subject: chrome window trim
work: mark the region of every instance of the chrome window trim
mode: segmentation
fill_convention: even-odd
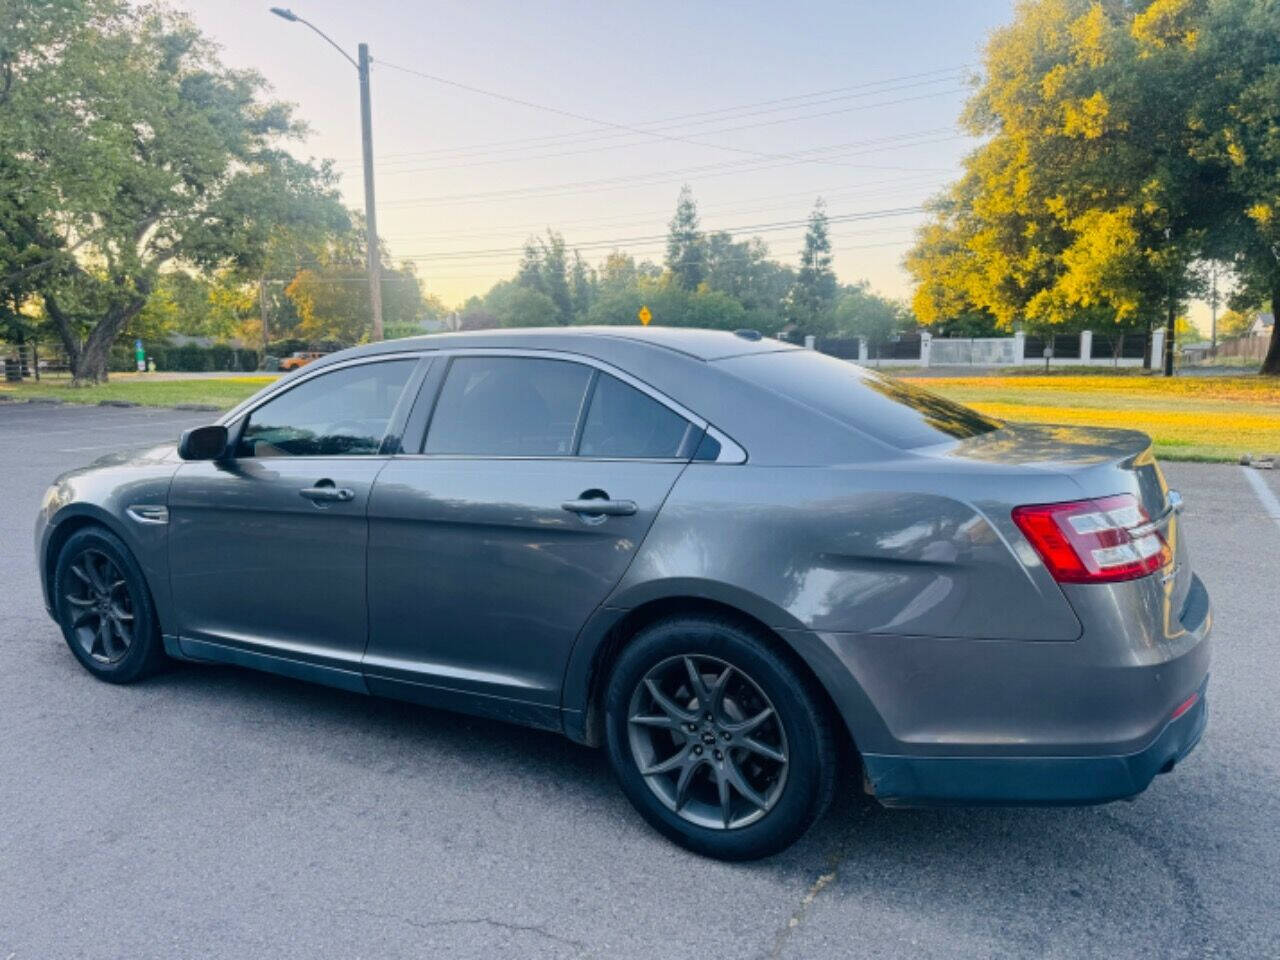
[[[441,351],[415,349],[401,352],[392,352],[352,358],[328,364],[316,369],[308,369],[311,365],[301,368],[303,372],[295,376],[283,376],[272,386],[266,395],[246,399],[213,422],[216,424],[227,426],[253,412],[268,402],[307,381],[334,371],[364,364],[411,359],[419,361],[425,356],[436,356]]]
[[[701,429],[705,429],[709,425],[706,420],[687,408],[658,391],[643,381],[605,361],[587,355],[558,350],[544,350],[524,348],[459,348],[439,351],[440,355],[449,359],[468,356],[522,357],[536,359],[550,359],[578,363],[609,374],[640,391]]]
[[[748,456],[745,450],[738,444],[714,426],[708,425],[706,428],[707,434],[719,443],[721,448],[718,457],[710,463],[731,464],[742,464],[747,462]]]
[[[300,385],[311,380],[339,370],[376,363],[409,360],[419,363],[426,356],[436,356],[438,351],[418,349],[352,358],[326,365],[320,368],[292,377],[264,396],[244,402],[216,420],[215,424],[228,426],[229,444],[233,451],[239,444],[247,419],[263,406]],[[388,459],[393,455],[380,452],[369,454],[343,454],[288,457],[283,459],[332,460],[353,460],[366,461],[376,458]],[[393,411],[380,443],[385,442],[388,430],[400,405],[406,399],[402,393]],[[413,370],[403,390],[409,389],[413,380]],[[273,457],[260,459],[282,459]]]

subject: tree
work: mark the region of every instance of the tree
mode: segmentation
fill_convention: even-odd
[[[326,260],[316,267],[300,270],[284,290],[297,312],[299,320],[295,333],[298,337],[315,343],[332,342],[351,344],[366,340],[370,335],[371,312],[366,270],[362,254],[359,259]],[[384,265],[381,276],[384,323],[398,327],[419,324],[423,306],[421,287],[412,264],[407,262],[397,268]]]
[[[1280,48],[1280,6],[1270,0],[1032,0],[1019,6],[1013,23],[993,36],[986,51],[986,78],[966,109],[965,126],[987,141],[966,160],[964,177],[942,199],[907,262],[918,283],[915,304],[922,318],[985,309],[1001,324],[1052,325],[1109,322],[1144,329],[1163,322],[1173,343],[1177,317],[1188,298],[1200,292],[1203,276],[1193,265],[1205,259],[1233,264],[1239,305],[1268,301],[1280,310]],[[1280,338],[1274,335],[1262,372],[1280,373]]]
[[[544,238],[529,238],[526,242],[515,282],[527,289],[544,294],[555,305],[555,314],[549,319],[552,323],[566,325],[574,322],[575,310],[574,294],[570,286],[568,254],[563,236],[549,227]],[[576,253],[575,258],[580,261]]]
[[[560,322],[559,308],[547,294],[519,283],[506,282],[495,285],[484,298],[484,309],[493,315],[498,327],[529,327],[552,326]]]
[[[1220,339],[1241,337],[1247,335],[1252,328],[1258,311],[1256,307],[1250,307],[1229,309],[1218,317],[1217,331]]]
[[[986,47],[984,80],[965,109],[964,126],[987,141],[965,160],[965,174],[934,207],[934,219],[920,234],[907,263],[917,280],[916,311],[926,324],[954,316],[986,313],[1005,329],[1022,322],[1032,329],[1101,321],[1142,328],[1173,320],[1198,281],[1189,265],[1204,251],[1203,211],[1219,200],[1220,189],[1191,156],[1197,135],[1187,121],[1190,101],[1201,66],[1194,57],[1194,39],[1164,14],[1193,5],[1184,0],[1140,2],[1076,0],[1032,0],[1019,6],[1013,23],[994,34]]]
[[[902,307],[871,292],[866,281],[845,289],[834,307],[832,325],[841,335],[864,337],[874,346],[883,342],[904,325]]]
[[[1280,5],[1266,0],[1220,0],[1205,6],[1193,24],[1182,25],[1197,32],[1197,56],[1215,67],[1196,88],[1193,121],[1203,133],[1195,151],[1196,157],[1224,180],[1227,201],[1218,208],[1208,227],[1214,252],[1231,260],[1238,282],[1231,306],[1243,308],[1266,302],[1274,316],[1280,316],[1280,42]],[[1280,324],[1274,325],[1261,373],[1280,376]]]
[[[705,239],[700,230],[698,211],[689,185],[685,184],[680,191],[675,214],[669,224],[666,263],[676,285],[683,290],[694,291],[700,286],[706,275],[706,252]]]
[[[835,301],[838,286],[832,266],[832,251],[824,200],[818,198],[811,213],[800,259],[800,265],[789,299],[790,318],[802,331],[816,332],[826,327],[830,319],[830,311]]]
[[[588,265],[579,252],[574,250],[570,279],[570,293],[572,308],[572,323],[585,323],[597,293],[597,272]]]
[[[315,200],[333,194],[324,171],[291,159],[278,144],[303,132],[287,106],[263,99],[264,80],[253,72],[228,69],[219,62],[214,48],[185,16],[157,6],[136,7],[102,0],[15,0],[27,47],[0,49],[0,73],[9,83],[0,110],[0,143],[4,144],[2,196],[4,275],[34,267],[26,273],[68,355],[76,381],[105,381],[109,348],[148,302],[164,267],[181,264],[205,272],[252,262],[274,223],[309,216]]]

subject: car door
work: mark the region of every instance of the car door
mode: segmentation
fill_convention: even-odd
[[[387,464],[410,395],[406,388],[421,376],[418,356],[354,362],[316,372],[261,403],[232,425],[233,455],[221,460],[183,463],[174,477],[170,493],[170,570],[181,649],[190,656],[236,662],[363,690],[359,664],[367,639],[365,560],[368,497],[378,472]]]
[[[396,456],[376,481],[370,502],[369,583],[370,641],[364,664],[369,688],[377,692],[556,727],[561,683],[570,648],[581,626],[620,580],[706,426],[618,371],[606,371],[577,357],[488,353],[456,354],[425,383],[423,403],[433,408],[421,452]]]

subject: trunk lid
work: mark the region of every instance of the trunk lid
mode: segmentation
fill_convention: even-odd
[[[943,456],[1018,466],[1068,476],[1080,490],[1081,497],[1090,499],[1125,493],[1135,496],[1151,521],[1165,520],[1161,532],[1172,551],[1173,563],[1147,578],[1164,586],[1173,612],[1181,611],[1191,585],[1189,559],[1177,512],[1181,501],[1176,492],[1170,490],[1153,453],[1149,436],[1138,431],[1083,427],[1005,423],[1001,428],[956,442]]]

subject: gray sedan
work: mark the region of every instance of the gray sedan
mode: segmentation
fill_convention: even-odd
[[[837,789],[860,787],[884,804],[1091,804],[1136,795],[1193,749],[1205,728],[1210,608],[1179,528],[1178,507],[1142,433],[1002,423],[874,372],[752,333],[621,327],[492,331],[383,342],[324,357],[279,381],[177,444],[109,457],[59,478],[46,494],[35,533],[46,604],[80,663],[100,680],[131,683],[170,660],[230,663],[355,690],[547,728],[606,749],[623,791],[655,829],[698,853],[735,860],[769,855],[794,841],[822,814]]]

